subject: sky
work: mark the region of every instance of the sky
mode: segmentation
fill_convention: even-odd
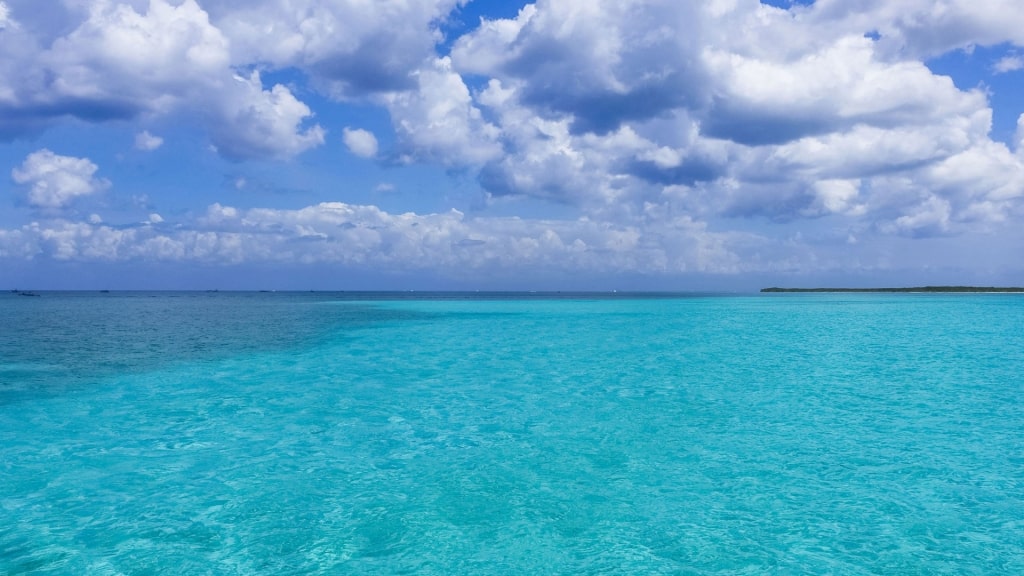
[[[535,3],[475,0],[0,0],[0,287],[25,289],[754,290],[763,286],[1024,285],[1024,13],[1017,0],[773,0],[539,0]]]

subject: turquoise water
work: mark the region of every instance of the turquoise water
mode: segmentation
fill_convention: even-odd
[[[0,294],[0,574],[1021,574],[1024,570],[1024,299],[1021,295],[829,294],[635,298],[442,295],[162,293],[45,293],[39,298]]]

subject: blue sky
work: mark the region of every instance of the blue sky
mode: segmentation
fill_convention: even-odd
[[[536,2],[421,0],[366,2],[351,0],[0,0],[0,285],[10,288],[336,289],[749,290],[765,285],[892,285],[943,284],[1024,285],[1024,13],[1014,0],[823,0],[816,2],[713,0],[706,2],[557,0]]]

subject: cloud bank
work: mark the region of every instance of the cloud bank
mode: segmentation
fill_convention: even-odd
[[[332,200],[289,210],[214,206],[204,215],[123,228],[62,218],[3,229],[3,253],[10,257],[188,260],[337,262],[438,268],[545,267],[599,271],[698,271],[728,273],[836,266],[884,267],[888,257],[867,247],[910,240],[998,237],[1014,227],[1024,211],[1024,128],[1009,143],[994,139],[991,94],[982,87],[965,89],[929,68],[928,59],[978,47],[1012,47],[985,72],[1005,76],[1019,74],[1024,14],[1014,2],[827,0],[781,9],[752,0],[715,0],[711,2],[536,0],[509,18],[485,18],[463,30],[451,26],[465,3],[455,0],[413,0],[397,3],[301,0],[165,0],[62,3],[45,19],[27,0],[0,3],[0,139],[26,138],[72,119],[88,124],[198,119],[212,148],[229,162],[287,162],[328,144],[331,130],[352,155],[398,167],[420,164],[440,167],[476,183],[478,213],[396,214],[346,201],[344,182],[320,191]],[[91,161],[39,150],[11,172],[32,208],[54,210],[111,187]],[[386,112],[393,133],[324,124],[321,109],[370,106]],[[569,219],[488,216],[488,211],[514,211],[517,202],[573,214]],[[136,130],[136,148],[154,151],[163,139]]]

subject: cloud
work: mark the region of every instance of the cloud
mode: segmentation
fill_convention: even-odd
[[[401,2],[367,2],[359,0],[335,0],[328,2],[313,0],[267,0],[260,2],[245,0],[225,0],[208,5],[212,20],[231,40],[232,61],[236,64],[262,62],[277,68],[295,67],[308,73],[322,90],[339,99],[360,98],[373,94],[415,89],[415,79],[411,76],[434,52],[434,46],[440,39],[438,24],[463,0],[409,0]]]
[[[1024,157],[1024,113],[1018,116],[1015,135],[1015,149],[1018,157]]]
[[[451,166],[466,166],[479,165],[502,154],[498,128],[485,119],[460,75],[454,71],[449,58],[437,58],[427,63],[413,74],[418,89],[414,91],[390,93],[381,98],[391,113],[393,123],[405,160],[423,160],[439,162]]]
[[[573,204],[595,211],[612,208],[623,217],[634,205],[637,180],[623,161],[650,148],[651,144],[629,127],[623,127],[610,134],[599,136],[592,134],[573,134],[570,118],[547,120],[533,114],[526,108],[511,99],[505,99],[496,104],[492,101],[501,90],[499,84],[493,83],[483,101],[494,104],[494,112],[504,130],[503,140],[508,152],[486,164],[479,175],[480,183],[491,194],[497,196],[527,195],[563,203]]]
[[[941,118],[955,114],[968,114],[987,105],[982,93],[958,91],[948,77],[935,76],[921,63],[904,62],[892,64],[878,60],[871,40],[861,37],[838,38],[832,45],[794,60],[778,61],[766,58],[755,58],[709,50],[708,61],[720,83],[714,109],[706,115],[702,130],[708,135],[750,145],[786,143],[805,136],[841,131],[864,125],[891,127],[908,124],[921,125],[924,119]]]
[[[256,208],[245,210],[213,203],[204,215],[191,221],[167,222],[154,213],[143,223],[131,226],[114,226],[98,220],[79,222],[63,219],[35,222],[16,229],[0,229],[0,256],[27,259],[44,258],[76,262],[151,260],[171,262],[236,263],[328,263],[398,270],[431,270],[454,276],[482,270],[503,270],[519,273],[528,270],[602,272],[675,273],[694,271],[730,273],[736,270],[738,258],[728,250],[729,237],[709,232],[703,224],[686,218],[669,219],[654,226],[655,232],[590,220],[526,220],[518,218],[469,218],[455,210],[437,214],[389,213],[376,207],[327,202],[295,210]]]
[[[460,38],[441,38],[442,25],[461,0],[386,2],[295,0],[181,0],[64,2],[43,13],[22,0],[6,1],[0,21],[0,139],[29,135],[68,118],[91,122],[126,119],[149,125],[155,117],[189,118],[204,129],[217,152],[230,160],[290,159],[329,141],[319,121],[350,102],[380,106],[389,113],[395,141],[385,161],[434,163],[478,182],[487,207],[550,206],[580,219],[550,221],[386,214],[372,207],[326,204],[290,211],[224,209],[201,220],[119,229],[102,223],[52,223],[6,233],[41,254],[84,254],[89,230],[106,226],[106,238],[122,237],[113,258],[272,259],[277,252],[318,261],[409,263],[419,260],[452,267],[526,263],[594,270],[767,269],[815,251],[767,237],[798,224],[845,245],[851,236],[867,247],[873,234],[919,239],[987,233],[1024,212],[1024,119],[1011,146],[992,141],[993,112],[985,90],[959,90],[950,78],[932,73],[926,59],[977,45],[1024,44],[1024,14],[1014,0],[946,1],[822,0],[781,9],[753,0],[717,0],[713,2],[537,0],[509,19],[486,19]],[[349,127],[338,137],[355,156],[380,157],[377,133]],[[66,206],[76,195],[33,196],[34,181],[24,182],[37,208]],[[1012,51],[992,68],[997,73],[1019,69],[1019,57]],[[153,145],[156,138],[143,131],[136,139],[141,150]],[[91,173],[82,177],[96,191],[106,185]]]
[[[452,50],[452,59],[457,70],[499,78],[505,85],[516,87],[521,102],[549,114],[572,114],[571,131],[605,133],[617,129],[623,121],[653,118],[672,108],[703,105],[709,95],[703,66],[698,57],[701,20],[697,4],[665,1],[645,2],[540,1],[521,10],[516,19],[484,22],[478,30],[459,39]]]
[[[994,46],[1003,43],[1011,43],[1018,46],[1024,45],[1024,16],[1015,0],[988,0],[982,3],[971,0],[948,0],[939,5],[930,0],[911,0],[896,2],[881,0],[819,0],[809,7],[799,11],[809,27],[823,28],[822,34],[847,32],[864,33],[875,30],[879,36],[880,49],[895,59],[925,59],[958,49],[968,49],[976,45]]]
[[[253,62],[233,63],[229,38],[211,22],[208,13],[194,0],[175,2],[152,0],[141,13],[128,3],[104,1],[81,7],[86,19],[68,23],[70,32],[54,37],[49,45],[41,44],[45,39],[20,30],[10,38],[0,37],[0,48],[10,48],[0,66],[0,72],[7,72],[7,85],[0,89],[0,138],[30,133],[68,116],[94,122],[183,113],[202,117],[210,128],[212,140],[218,151],[230,159],[288,158],[323,143],[324,130],[308,122],[313,112],[286,87],[278,84],[265,89],[256,70],[239,77],[236,69],[250,67]]]
[[[951,213],[951,208],[948,202],[935,196],[931,196],[916,205],[914,210],[897,218],[886,226],[893,232],[915,236],[922,235],[926,236],[942,234],[948,230]]]
[[[163,138],[151,134],[147,131],[143,131],[135,135],[135,145],[136,149],[146,151],[153,151],[163,145]]]
[[[254,70],[248,77],[234,76],[230,89],[225,91],[212,114],[211,123],[212,140],[219,153],[232,160],[259,158],[283,159],[291,157],[324,143],[326,131],[317,124],[307,124],[313,113],[309,106],[297,99],[287,87],[277,83],[270,91],[263,89],[260,74]]]
[[[364,158],[371,158],[376,156],[378,151],[378,143],[376,138],[372,132],[360,129],[353,129],[346,127],[343,132],[343,140],[349,151],[357,156]]]
[[[993,66],[993,70],[996,74],[1000,74],[1024,69],[1024,57],[1014,54],[1005,56],[998,60]]]
[[[1020,266],[1014,250],[983,250],[992,243],[990,235],[947,237],[954,223],[952,204],[936,196],[924,195],[889,225],[891,239],[881,243],[864,228],[831,229],[803,226],[800,233],[778,238],[747,232],[716,232],[706,223],[674,211],[670,205],[647,203],[637,224],[624,224],[588,218],[566,219],[535,219],[512,217],[470,217],[456,210],[432,214],[392,213],[373,206],[326,202],[295,209],[257,208],[245,209],[214,203],[201,216],[169,221],[155,214],[135,223],[111,224],[95,216],[81,222],[64,218],[40,219],[16,228],[0,228],[0,259],[86,263],[105,262],[156,262],[172,265],[260,265],[315,266],[407,274],[425,272],[437,277],[474,283],[485,277],[501,282],[543,278],[575,278],[608,275],[619,277],[671,278],[692,274],[718,275],[831,273],[846,276],[904,270],[924,270],[936,265],[928,254],[943,254],[942,266],[977,271],[978,253],[985,253],[985,266]],[[855,183],[834,182],[818,190],[818,201],[847,207],[858,194]],[[1000,241],[1018,245],[1014,226],[993,229]]]
[[[10,15],[10,10],[8,6],[4,2],[0,2],[0,31],[10,28],[14,27],[16,24],[12,19]]]
[[[228,50],[229,40],[210,24],[206,12],[193,0],[186,0],[175,6],[162,0],[152,0],[146,12],[139,13],[127,3],[100,2],[90,5],[87,18],[68,34],[58,38],[38,58],[42,73],[26,80],[27,105],[46,105],[54,114],[73,115],[86,119],[129,118],[144,112],[164,113],[183,103],[201,96],[208,96],[230,65]]]
[[[15,182],[28,187],[27,199],[29,204],[34,207],[48,209],[58,209],[64,207],[76,198],[93,194],[106,189],[111,184],[107,180],[93,177],[98,167],[88,159],[57,155],[47,149],[41,149],[27,156],[21,166],[12,170],[12,177]]]
[[[659,206],[706,218],[762,218],[774,222],[829,218],[835,226],[867,227],[884,233],[916,236],[958,234],[999,221],[1021,207],[1020,160],[990,139],[992,115],[985,92],[958,89],[948,77],[933,74],[918,57],[978,43],[1024,40],[1018,29],[998,21],[996,7],[987,5],[966,16],[965,26],[930,10],[925,2],[890,3],[868,0],[841,3],[825,0],[784,10],[748,0],[691,5],[660,1],[622,4],[541,0],[524,8],[514,19],[484,20],[479,28],[456,41],[451,54],[452,72],[486,79],[485,88],[470,94],[504,153],[483,163],[479,182],[493,197],[525,195],[577,206],[591,216],[630,222],[642,218],[641,206]],[[989,166],[993,176],[969,182],[944,167],[964,161],[969,174],[979,174],[974,167]],[[920,21],[950,28],[949,43],[929,43]],[[950,13],[967,13],[974,4],[953,1]]]

